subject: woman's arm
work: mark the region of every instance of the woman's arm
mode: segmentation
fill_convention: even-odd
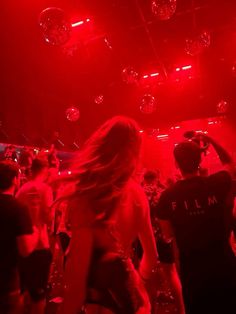
[[[143,254],[142,259],[140,263],[139,272],[141,276],[143,279],[147,279],[151,276],[152,272],[156,266],[157,264],[158,253],[157,252],[155,240],[151,223],[150,214],[150,210],[149,206],[148,201],[144,192],[141,189],[139,196],[140,197],[141,213],[139,219],[140,219],[139,224],[140,225],[139,232],[139,238],[143,250]]]
[[[65,278],[66,288],[65,297],[59,314],[78,314],[85,302],[86,297],[87,285],[87,281],[93,246],[93,236],[92,229],[88,227],[83,227],[72,230],[72,236],[71,240],[70,249],[66,266]]]

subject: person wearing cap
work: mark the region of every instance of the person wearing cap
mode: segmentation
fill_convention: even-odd
[[[205,134],[198,134],[200,140],[210,143],[217,153],[224,169],[208,176],[199,176],[199,170],[202,154],[200,146],[194,141],[186,141],[177,145],[174,150],[176,164],[184,178],[163,192],[155,209],[161,228],[164,240],[171,245],[176,243],[179,253],[179,275],[182,286],[182,290],[186,314],[235,313],[236,309],[236,259],[229,242],[230,236],[236,225],[233,213],[233,198],[231,193],[232,181],[231,177],[234,170],[232,158],[225,149],[210,137]],[[169,263],[174,263],[178,260],[173,256],[169,259]]]

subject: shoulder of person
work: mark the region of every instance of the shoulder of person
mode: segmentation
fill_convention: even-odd
[[[211,179],[227,180],[231,181],[232,180],[231,177],[230,173],[226,170],[222,170],[220,171],[219,171],[210,175],[208,178]]]
[[[128,188],[127,186],[128,191],[135,199],[140,200],[144,199],[146,200],[147,198],[143,187],[138,183],[132,179],[128,184]]]
[[[221,170],[213,174],[208,177],[208,182],[210,182],[210,184],[214,186],[221,187],[224,189],[229,189],[231,188],[233,183],[232,178],[232,177],[229,172],[225,170]]]
[[[16,194],[16,198],[22,193],[26,190],[31,187],[31,183],[29,182],[27,182],[23,184],[19,189]]]
[[[222,170],[220,171],[215,173],[211,175],[207,178],[208,180],[208,185],[221,195],[226,195],[231,191],[233,190],[233,183],[232,178],[230,174],[227,170]]]

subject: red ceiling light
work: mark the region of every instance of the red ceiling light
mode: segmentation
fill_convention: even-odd
[[[159,76],[161,74],[157,72],[154,73],[143,75],[143,77],[141,78],[145,79]]]
[[[150,74],[150,77],[154,77],[159,75],[159,73],[158,72]]]
[[[170,136],[167,134],[160,134],[162,135],[158,135],[157,138],[160,139],[166,139]]]
[[[181,70],[185,70],[183,71],[192,69],[192,65],[187,65],[182,67],[178,67],[174,70],[177,72],[180,72]]]
[[[186,66],[176,67],[172,73],[170,73],[170,77],[176,81],[176,82],[180,82],[180,79],[187,78],[192,79],[193,77],[192,72],[193,66],[191,65],[184,65]],[[163,78],[159,72],[154,72],[152,73],[146,74],[142,76],[142,79],[147,80],[145,79],[150,79],[157,78],[158,76],[158,80],[159,84],[162,83],[163,83]]]
[[[91,21],[90,20],[88,17],[87,19],[76,22],[71,24],[71,25],[73,28],[76,27],[80,26]]]
[[[188,70],[192,68],[192,66],[190,65],[186,65],[188,66],[184,66],[183,65],[182,70]]]

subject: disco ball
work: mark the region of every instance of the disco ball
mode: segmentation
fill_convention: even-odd
[[[157,107],[156,105],[156,101],[155,97],[150,94],[145,94],[141,100],[140,111],[145,114],[151,114],[156,111]]]
[[[78,120],[80,116],[80,112],[78,108],[74,107],[71,107],[67,109],[66,112],[66,117],[69,121],[74,122]]]
[[[176,0],[153,0],[151,4],[151,9],[153,14],[160,20],[167,20],[171,18],[174,14],[176,12],[177,4]]]
[[[186,39],[186,43],[185,48],[186,53],[192,56],[195,56],[201,53],[206,49],[209,48],[211,41],[211,37],[209,32],[205,31],[193,38],[189,39]]]
[[[229,104],[224,100],[222,100],[218,103],[217,108],[217,113],[220,114],[226,114],[228,112]]]
[[[97,95],[94,100],[95,103],[99,105],[100,104],[102,104],[104,100],[104,96],[101,94],[102,95]]]
[[[65,44],[70,39],[72,27],[70,21],[67,19],[63,10],[59,8],[54,7],[50,7],[45,9],[40,13],[39,18],[39,24],[43,33],[44,38],[47,43],[53,46],[59,46]]]
[[[122,70],[122,78],[125,83],[130,84],[137,83],[138,81],[139,76],[137,72],[133,69],[135,68],[130,67],[127,67]]]
[[[211,41],[211,37],[209,32],[205,31],[200,34],[198,39],[200,44],[204,50],[205,49],[206,49],[210,47]]]

